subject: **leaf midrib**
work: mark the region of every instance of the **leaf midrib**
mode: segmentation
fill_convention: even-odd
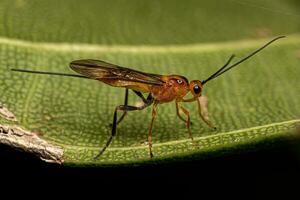
[[[300,119],[294,119],[292,120],[277,122],[253,127],[242,129],[226,132],[219,133],[211,135],[206,136],[194,137],[194,141],[204,140],[218,136],[218,137],[228,135],[233,135],[245,132],[247,132],[259,129],[264,128],[281,125],[292,123],[300,123]],[[110,146],[109,151],[123,151],[127,150],[144,149],[149,147],[147,146],[131,146],[129,147],[111,147]],[[167,145],[173,145],[183,143],[190,141],[190,139],[182,139],[180,140],[176,140],[160,143],[153,144],[154,147],[157,147]],[[99,147],[84,146],[72,145],[68,145],[56,142],[55,143],[55,144],[60,145],[64,147],[69,147],[76,148],[81,149],[79,148],[90,149],[99,149]]]
[[[108,53],[119,52],[142,53],[167,53],[174,52],[172,53],[185,52],[211,52],[221,50],[234,49],[238,50],[239,49],[252,48],[260,46],[275,37],[256,39],[252,39],[238,40],[215,43],[201,43],[178,45],[100,45],[81,43],[41,43],[9,38],[0,37],[0,44],[4,44],[35,49],[42,50],[49,50],[59,52],[104,52]],[[271,46],[280,45],[292,44],[295,43],[300,42],[300,34],[292,34]]]

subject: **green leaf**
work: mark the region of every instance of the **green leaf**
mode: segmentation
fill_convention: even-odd
[[[185,4],[172,1],[163,1],[159,3],[139,3],[139,1],[116,1],[112,3],[93,1],[85,3],[70,1],[29,1],[19,1],[13,5],[3,0],[0,12],[6,16],[0,24],[0,57],[0,103],[16,117],[17,122],[7,119],[0,108],[0,143],[7,143],[8,132],[17,126],[37,134],[48,143],[63,149],[63,159],[65,164],[74,165],[105,165],[128,164],[198,159],[208,155],[219,155],[226,151],[239,152],[244,150],[243,145],[254,146],[260,142],[273,143],[282,137],[292,137],[295,126],[299,123],[300,107],[299,60],[300,48],[299,22],[300,16],[294,8],[300,4],[295,1],[275,1],[271,3],[264,1],[244,1],[240,3],[229,1],[221,7],[213,1],[191,1]],[[191,145],[185,125],[177,118],[174,103],[159,105],[153,132],[153,145],[154,159],[150,159],[146,142],[151,115],[151,108],[136,112],[131,112],[118,127],[118,133],[110,147],[97,161],[93,159],[104,145],[110,135],[110,125],[115,106],[123,103],[124,89],[114,88],[97,81],[64,77],[48,76],[12,72],[9,68],[17,68],[66,73],[73,73],[68,67],[69,62],[76,59],[89,58],[99,59],[151,73],[185,75],[189,80],[204,79],[224,64],[232,53],[236,54],[238,59],[261,46],[274,36],[286,33],[288,37],[277,42],[259,54],[230,72],[207,84],[203,94],[208,97],[210,117],[219,130],[213,131],[199,119],[195,103],[182,105],[191,111],[192,127],[195,143]],[[129,103],[135,105],[139,100],[130,92]],[[11,146],[22,148],[18,145]]]

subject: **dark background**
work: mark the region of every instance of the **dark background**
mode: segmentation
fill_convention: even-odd
[[[180,162],[167,164],[140,166],[132,166],[113,168],[75,168],[46,163],[34,156],[23,152],[16,151],[4,145],[0,145],[0,151],[1,163],[0,167],[1,173],[1,183],[5,185],[21,187],[28,186],[47,188],[46,184],[54,189],[65,188],[74,185],[78,186],[80,190],[87,186],[88,190],[93,193],[95,187],[97,191],[109,190],[116,193],[125,187],[127,191],[135,193],[143,191],[146,191],[145,195],[161,191],[174,194],[180,191],[188,195],[223,195],[223,191],[230,195],[235,195],[241,193],[246,196],[262,197],[263,194],[267,197],[281,195],[285,197],[288,195],[298,195],[300,176],[300,159],[298,155],[300,139],[294,139],[284,140],[271,147],[260,147],[259,151],[253,150],[237,154],[226,155],[221,157],[213,157],[187,163]]]

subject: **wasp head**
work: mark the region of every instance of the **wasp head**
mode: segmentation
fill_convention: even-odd
[[[189,84],[189,88],[194,97],[200,97],[202,92],[203,86],[200,80],[192,80]]]

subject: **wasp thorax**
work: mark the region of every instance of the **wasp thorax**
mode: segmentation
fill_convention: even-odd
[[[192,80],[189,85],[189,88],[193,95],[199,97],[197,96],[201,96],[202,89],[203,87],[201,81],[197,80]]]

